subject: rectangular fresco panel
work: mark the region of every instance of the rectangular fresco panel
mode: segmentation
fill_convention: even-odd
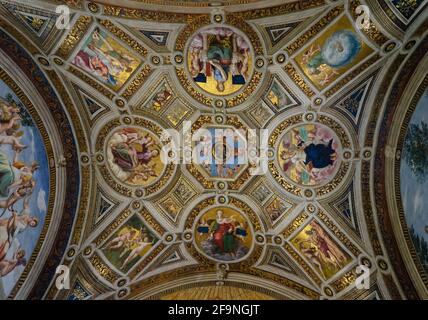
[[[16,95],[4,82],[0,80],[0,299],[6,299],[16,284],[31,257],[38,240],[44,224],[47,208],[49,189],[49,174],[48,161],[43,141],[36,125],[25,107]]]
[[[373,51],[364,41],[359,33],[353,29],[352,24],[345,15],[332,26],[327,29],[321,36],[305,47],[303,51],[296,56],[295,60],[304,73],[319,90],[323,89],[371,54]]]
[[[126,48],[120,44],[105,32],[96,27],[72,59],[72,63],[85,71],[92,76],[111,88],[116,91],[120,89],[142,62],[133,54]]]
[[[118,269],[124,272],[128,272],[139,260],[142,257],[151,249],[158,240],[154,234],[146,227],[138,217],[135,215],[129,219],[126,224],[119,229],[108,241],[104,247],[103,251],[108,260]]]
[[[351,261],[351,257],[345,252],[339,246],[324,230],[314,219],[306,226],[293,238],[292,243],[293,245],[306,259],[325,279],[329,279],[337,273]]]

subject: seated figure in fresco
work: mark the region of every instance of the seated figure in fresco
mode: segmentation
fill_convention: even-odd
[[[235,239],[234,235],[235,229],[233,218],[224,217],[224,214],[222,210],[218,210],[216,213],[216,220],[213,221],[210,226],[211,237],[213,240],[217,248],[220,253],[230,253],[233,257],[236,246]]]
[[[231,75],[232,79],[232,84],[239,85],[245,84],[248,75],[249,47],[245,40],[241,37],[236,35],[233,31],[226,28],[213,28],[202,32],[194,37],[189,48],[190,62],[190,72],[193,77],[195,82],[206,83],[208,77],[212,76],[216,83],[216,89],[220,92],[225,91],[225,83]]]
[[[119,135],[122,139],[115,139],[118,141],[111,144],[111,151],[114,158],[114,161],[123,171],[132,173],[134,176],[138,176],[146,180],[151,176],[155,175],[155,172],[149,164],[153,158],[159,156],[159,150],[148,148],[154,146],[154,140],[148,135],[141,137],[139,133],[131,128],[123,129]]]

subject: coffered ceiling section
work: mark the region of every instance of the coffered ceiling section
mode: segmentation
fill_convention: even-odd
[[[0,298],[69,299],[398,299],[427,297],[427,235],[422,228],[411,229],[415,213],[404,223],[410,201],[417,201],[399,191],[399,167],[389,163],[401,149],[409,119],[388,120],[388,114],[412,114],[410,101],[421,89],[426,72],[427,1],[388,0],[310,1],[274,0],[176,1],[138,0],[116,1],[0,1],[0,172],[0,208]],[[69,288],[63,288],[57,278],[62,269],[69,270]],[[396,123],[398,127],[380,132],[386,123]],[[12,223],[19,232],[6,227]]]

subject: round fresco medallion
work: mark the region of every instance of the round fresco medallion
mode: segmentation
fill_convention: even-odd
[[[187,57],[188,61],[188,70],[195,83],[201,88],[207,92],[216,95],[223,96],[233,94],[242,88],[248,81],[251,77],[253,66],[252,52],[249,41],[231,29],[226,27],[213,27],[199,31],[194,35],[190,41]]]
[[[130,127],[126,127],[115,131],[108,141],[107,146],[107,159],[108,165],[113,174],[122,182],[137,186],[147,186],[157,181],[162,174],[165,166],[162,160],[162,146],[159,140],[155,135],[148,131],[140,128]]]
[[[211,209],[206,212],[197,220],[195,234],[195,241],[198,248],[207,256],[214,259],[224,261],[233,261],[240,260],[248,254],[252,245],[253,239],[252,231],[249,223],[243,215],[237,211],[227,207],[217,207]]]
[[[293,182],[305,186],[316,186],[324,184],[331,180],[334,176],[339,165],[340,143],[338,139],[331,129],[323,125],[317,124],[306,124],[292,128],[285,133],[280,140],[278,148],[278,160],[281,172]]]

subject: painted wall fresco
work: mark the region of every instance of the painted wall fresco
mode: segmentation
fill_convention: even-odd
[[[127,49],[102,30],[96,27],[72,59],[72,63],[85,71],[89,74],[114,90],[120,89],[142,62]]]
[[[400,181],[401,195],[405,218],[414,247],[426,272],[428,273],[428,217],[427,213],[428,201],[428,90],[426,90],[419,102],[409,124],[403,147],[400,174]]]
[[[215,259],[225,261],[231,261],[240,259],[247,255],[252,245],[253,239],[252,231],[246,218],[239,212],[233,209],[226,207],[217,207],[209,210],[200,217],[196,226],[195,235],[195,241],[200,250],[209,256]]]
[[[26,108],[15,94],[4,82],[0,81],[0,298],[5,298],[11,291],[21,275],[38,241],[45,220],[49,191],[49,173],[47,156],[42,139],[38,130]]]
[[[350,262],[351,258],[325,231],[317,221],[313,220],[306,226],[293,238],[292,243],[293,245],[309,262],[325,279],[329,279],[338,272]]]
[[[286,176],[294,182],[304,185],[310,186],[319,185],[327,182],[334,176],[338,163],[339,152],[340,147],[337,139],[330,128],[317,124],[308,124],[292,128],[282,137],[278,152],[278,160],[281,167]]]
[[[239,90],[250,78],[252,71],[252,54],[249,43],[240,35],[228,28],[224,27],[216,27],[203,30],[197,33],[191,40],[188,52],[188,60],[189,72],[198,86],[209,93],[216,95],[229,95]]]
[[[353,28],[348,18],[343,17],[333,26],[329,28],[319,37],[305,48],[296,58],[296,61],[306,75],[319,90],[323,89],[334,81],[373,52],[371,48],[366,45],[361,37]]]
[[[163,171],[165,166],[161,160],[161,146],[157,137],[148,131],[138,128],[127,127],[129,128],[123,128],[113,134],[108,142],[107,151],[107,161],[112,172],[120,181],[128,183],[132,185],[146,186],[157,180]]]
[[[124,272],[129,271],[139,260],[142,257],[151,249],[158,240],[158,239],[143,223],[137,216],[133,216],[108,240],[103,249],[103,251],[109,261],[117,268]]]

